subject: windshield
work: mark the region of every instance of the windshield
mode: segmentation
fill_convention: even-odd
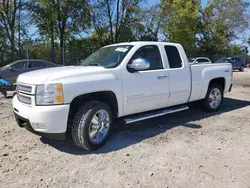
[[[117,45],[115,46],[105,47],[101,48],[95,52],[85,59],[81,61],[81,65],[84,66],[101,66],[107,68],[112,68],[118,66],[130,50],[133,46],[131,45]]]
[[[6,65],[2,67],[0,67],[0,70],[4,70],[8,68],[9,66],[10,65]]]

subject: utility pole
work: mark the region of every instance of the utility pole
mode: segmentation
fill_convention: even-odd
[[[29,52],[28,45],[27,43],[26,50],[26,58],[28,61],[29,57]]]
[[[63,46],[62,48],[62,58],[63,64],[65,67],[65,50]]]

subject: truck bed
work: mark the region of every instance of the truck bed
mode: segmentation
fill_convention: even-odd
[[[231,84],[232,74],[232,66],[230,63],[226,63],[220,64],[212,63],[214,64],[196,64],[190,65],[192,81],[191,92],[189,102],[202,99],[205,97],[209,83],[211,79],[211,77],[216,78],[218,78],[225,77],[224,81],[225,81],[224,93],[228,92]]]

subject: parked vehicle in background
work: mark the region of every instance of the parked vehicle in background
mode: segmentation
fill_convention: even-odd
[[[232,65],[233,70],[238,70],[242,72],[244,71],[245,63],[244,59],[242,57],[238,56],[233,56],[231,57],[222,57],[216,61],[214,62],[217,63],[231,63]]]
[[[77,146],[90,150],[96,149],[103,145],[107,139],[113,125],[116,120],[120,121],[127,124],[147,119],[188,109],[187,103],[194,101],[201,101],[201,105],[206,111],[214,112],[219,110],[223,100],[224,93],[230,91],[232,86],[232,68],[231,64],[204,64],[190,65],[183,47],[179,44],[162,42],[128,42],[103,47],[82,61],[82,66],[70,66],[30,72],[20,75],[17,80],[17,94],[13,99],[13,109],[17,122],[20,127],[25,127],[32,132],[36,134],[54,139],[64,139],[67,131],[71,132],[73,140]]]
[[[189,63],[191,64],[206,63],[212,63],[210,59],[205,57],[198,57],[194,58],[189,58]]]
[[[0,68],[0,78],[2,78],[7,81],[13,83],[15,83],[18,76],[23,73],[45,68],[56,67],[60,65],[58,65],[48,61],[42,60],[30,59],[28,60],[19,60],[9,64]]]

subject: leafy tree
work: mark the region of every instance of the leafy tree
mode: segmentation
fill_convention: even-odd
[[[65,52],[65,44],[72,34],[80,32],[89,24],[90,20],[88,2],[85,0],[34,0],[34,3],[31,3],[31,9],[33,13],[32,15],[39,28],[40,34],[44,35],[48,34],[51,40],[51,56],[54,60],[54,44],[55,36],[58,36],[59,40],[60,50],[60,63],[65,64],[64,56]]]
[[[2,66],[3,65],[6,60],[7,62],[7,58],[9,55],[9,50],[5,50],[8,49],[6,38],[2,28],[0,26],[0,66]]]
[[[22,0],[2,0],[4,1],[0,1],[0,27],[2,31],[2,34],[4,34],[6,46],[9,46],[10,50],[11,61],[13,61],[15,59],[16,47],[16,35],[18,28],[18,14],[20,10],[24,5],[24,1]]]
[[[141,9],[140,13],[139,14],[140,18],[140,22],[135,25],[135,31],[136,35],[139,40],[152,41],[156,41],[158,40],[158,36],[163,23],[163,19],[161,17],[161,9],[160,4],[156,4],[151,7]]]
[[[237,39],[239,32],[243,32],[247,28],[248,24],[246,19],[244,15],[244,12],[248,4],[241,0],[214,0],[210,1],[209,5],[200,11],[201,17],[200,15],[199,34],[200,39],[198,44],[200,48],[207,52],[215,54],[215,53],[224,54],[228,53],[231,40],[232,41]]]
[[[114,43],[136,40],[158,41],[163,35],[167,41],[181,43],[184,47],[188,54],[195,54],[211,56],[230,55],[236,54],[247,55],[246,47],[235,45],[231,43],[237,39],[242,41],[243,32],[248,27],[249,13],[247,15],[248,1],[244,0],[210,0],[207,6],[203,8],[198,0],[161,0],[160,3],[151,7],[145,6],[146,0],[42,0],[0,0],[0,61],[5,63],[15,59],[24,57],[25,51],[24,47],[29,46],[29,56],[32,58],[46,59],[64,64],[66,59],[67,64],[75,64],[87,56],[101,46]],[[37,26],[39,32],[35,34],[35,37],[29,35],[29,26]],[[242,44],[246,44],[245,38]],[[30,21],[30,16],[32,19],[32,24]],[[250,44],[250,38],[248,42]]]
[[[57,12],[57,22],[59,34],[60,48],[60,59],[62,64],[65,64],[64,59],[65,42],[72,32],[75,31],[79,32],[80,29],[85,28],[85,26],[89,24],[90,19],[89,14],[88,2],[85,0],[55,0],[56,4]],[[78,26],[80,25],[81,27]]]
[[[163,25],[164,34],[166,35],[168,41],[173,42],[177,42],[182,44],[186,50],[186,51],[191,52],[195,50],[196,35],[197,31],[197,26],[199,15],[200,3],[199,1],[191,0],[176,0],[166,1],[162,0],[161,2],[162,10],[161,15],[162,13],[163,20],[165,25]]]
[[[123,36],[127,33],[124,31],[130,32],[130,34],[133,34],[129,28],[133,28],[135,25],[139,20],[140,2],[141,4],[142,0],[95,0],[92,7],[93,8],[92,15],[92,23],[96,32],[97,32],[99,37],[101,36],[101,32],[104,31],[109,33],[109,43],[115,43],[124,41],[128,40],[128,34],[126,38]],[[129,38],[133,38],[135,37],[131,36]]]
[[[99,48],[99,43],[98,39],[93,36],[89,38],[81,38],[75,39],[77,38],[73,38],[68,42],[67,49],[67,60],[68,64],[74,65],[78,64],[84,59]]]
[[[50,60],[55,63],[55,38],[57,34],[56,30],[57,28],[57,13],[56,4],[55,0],[32,0],[30,4],[29,3],[29,7],[31,14],[33,20],[37,26],[39,30],[40,35],[50,38],[51,49],[50,54]]]

